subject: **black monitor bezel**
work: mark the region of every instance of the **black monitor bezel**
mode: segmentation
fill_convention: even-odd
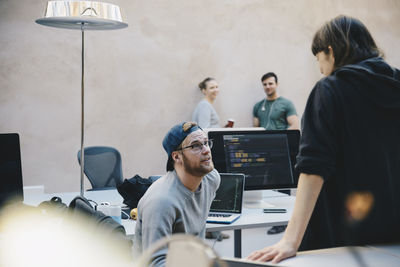
[[[216,130],[208,131],[208,138],[213,140],[214,145],[211,150],[213,159],[214,166],[219,172],[226,173],[225,153],[218,153],[218,147],[221,143],[223,146],[223,135],[252,134],[262,135],[267,134],[286,134],[288,138],[289,152],[293,177],[293,183],[289,184],[260,185],[250,185],[245,182],[245,190],[257,190],[280,189],[297,188],[299,173],[295,170],[296,158],[299,149],[300,135],[300,130],[261,130],[257,129],[253,130],[237,130],[233,128],[232,130]]]
[[[0,161],[14,162],[15,168],[13,171],[13,175],[9,177],[0,177],[1,182],[8,184],[4,185],[0,191],[0,207],[11,202],[14,203],[22,203],[24,199],[23,189],[22,165],[21,160],[20,139],[18,133],[0,133],[1,142],[0,142],[2,151],[0,157]],[[13,181],[8,180],[13,178]]]

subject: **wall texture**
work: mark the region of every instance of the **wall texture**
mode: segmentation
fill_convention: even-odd
[[[176,123],[190,119],[194,106],[202,97],[197,87],[198,82],[208,76],[215,77],[220,84],[220,94],[215,105],[223,124],[228,118],[235,118],[237,127],[250,127],[252,122],[251,107],[265,96],[259,78],[268,71],[277,72],[280,82],[279,93],[293,101],[300,116],[303,111],[308,94],[317,80],[321,78],[316,61],[310,51],[311,40],[314,33],[324,22],[340,14],[355,16],[365,23],[386,55],[386,61],[400,68],[400,0],[356,0],[352,1],[294,0],[215,0],[189,1],[185,0],[163,1],[159,0],[137,1],[109,0],[121,7],[123,16],[129,27],[118,31],[90,31],[85,33],[85,96],[86,127],[85,146],[106,145],[116,147],[122,154],[124,176],[161,174],[165,172],[166,155],[161,146],[161,140],[170,127]],[[18,132],[21,137],[24,185],[44,185],[47,192],[78,191],[80,170],[76,155],[80,145],[80,70],[81,32],[47,27],[36,24],[34,20],[43,16],[46,0],[0,0],[0,132]]]

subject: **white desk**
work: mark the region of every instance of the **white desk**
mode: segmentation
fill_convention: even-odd
[[[252,209],[244,208],[242,212],[242,216],[238,220],[231,224],[217,224],[207,223],[206,226],[207,231],[213,231],[234,230],[234,256],[237,258],[241,258],[241,230],[244,229],[267,227],[281,225],[286,225],[290,218],[294,207],[295,197],[284,194],[272,192],[269,197],[264,195],[264,200],[274,205],[278,208],[283,208],[287,209],[287,213],[263,213],[263,209]]]
[[[345,247],[299,252],[296,257],[287,259],[276,265],[287,266],[305,267],[322,266],[326,267],[349,266],[359,267],[360,266],[400,266],[400,244],[396,245],[379,245],[359,247]],[[234,230],[235,257],[240,257],[241,253],[241,229],[245,229],[286,224],[291,216],[295,199],[296,198],[271,191],[266,194],[264,199],[277,207],[287,209],[287,213],[279,214],[263,213],[261,209],[248,209],[244,208],[241,218],[229,225],[217,224],[207,224],[206,226],[208,231]],[[119,194],[117,190],[105,190],[101,191],[89,191],[85,192],[85,197],[93,200],[99,203],[105,201],[117,204],[121,204],[123,199]],[[52,196],[59,196],[68,205],[73,198],[80,194],[77,192],[43,194],[32,196],[26,196],[24,202],[26,204],[35,206],[39,205],[42,201],[50,200]],[[127,235],[134,235],[135,221],[131,220],[123,220],[122,224],[124,225]],[[273,266],[266,263],[250,263],[247,265],[233,265],[236,266]]]
[[[319,266],[330,267],[344,266],[348,267],[373,266],[400,266],[400,245],[391,245],[385,246],[377,245],[367,246],[341,247],[325,249],[306,251],[298,253],[296,257],[290,258],[283,261],[278,265],[286,266],[307,267],[315,267]]]
[[[400,244],[395,244],[393,245],[372,245],[364,246],[342,247],[306,251],[304,252],[299,252],[296,257],[291,258],[284,260],[277,264],[272,264],[268,262],[257,262],[249,261],[245,259],[223,258],[227,263],[229,267],[262,267],[266,266],[307,267],[336,267],[340,266],[349,267],[355,267],[396,266],[400,266]]]
[[[207,223],[206,226],[207,231],[215,231],[234,230],[234,256],[240,258],[241,258],[241,230],[245,229],[274,226],[287,224],[292,213],[295,197],[272,191],[264,191],[264,200],[278,207],[287,209],[287,213],[263,213],[262,209],[251,209],[243,208],[242,215],[238,220],[231,224],[217,224]],[[84,196],[88,199],[93,200],[98,203],[105,202],[109,202],[112,204],[122,204],[123,199],[117,190],[101,190],[97,191],[85,191]],[[54,196],[60,197],[64,203],[68,205],[76,196],[80,196],[78,192],[68,192],[64,193],[59,193],[45,194],[25,197],[24,203],[30,205],[37,206],[43,201],[49,200]],[[124,227],[127,235],[131,236],[134,234],[135,230],[136,221],[132,220],[122,220],[122,224]]]
[[[49,200],[53,197],[56,196],[60,197],[65,204],[69,205],[70,203],[75,197],[81,194],[78,192],[63,192],[59,193],[44,194],[28,195],[24,195],[24,203],[28,205],[37,206],[43,201]],[[112,204],[120,204],[124,201],[122,197],[116,189],[114,190],[109,190],[87,191],[84,192],[84,197],[85,197],[98,203],[99,204],[102,202],[109,202]]]
[[[24,203],[28,205],[34,206],[38,206],[41,202],[50,200],[52,197],[57,196],[61,198],[63,203],[69,205],[70,203],[75,197],[81,194],[78,192],[63,192],[61,193],[42,194],[32,195],[24,195]],[[94,201],[99,204],[102,202],[108,202],[111,204],[116,204],[118,205],[123,203],[123,198],[116,189],[114,190],[107,190],[89,191],[85,191],[84,196],[86,198]],[[133,220],[122,220],[122,225],[125,227],[126,235],[130,236],[134,236],[136,222]]]

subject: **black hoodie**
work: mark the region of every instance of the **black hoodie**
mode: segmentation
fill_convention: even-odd
[[[391,67],[381,58],[371,58],[355,64],[344,66],[336,70],[329,76],[320,80],[313,89],[309,97],[302,120],[302,135],[296,169],[303,173],[321,175],[325,181],[301,245],[300,250],[314,249],[348,245],[359,245],[373,243],[400,242],[400,70]]]

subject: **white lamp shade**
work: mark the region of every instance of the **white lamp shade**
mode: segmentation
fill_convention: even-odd
[[[122,21],[120,9],[117,5],[102,2],[88,1],[48,1],[44,17],[36,20],[37,23],[42,25],[60,28],[73,29],[77,29],[81,30],[83,25],[83,30],[111,30],[124,28],[128,26],[127,24]]]

